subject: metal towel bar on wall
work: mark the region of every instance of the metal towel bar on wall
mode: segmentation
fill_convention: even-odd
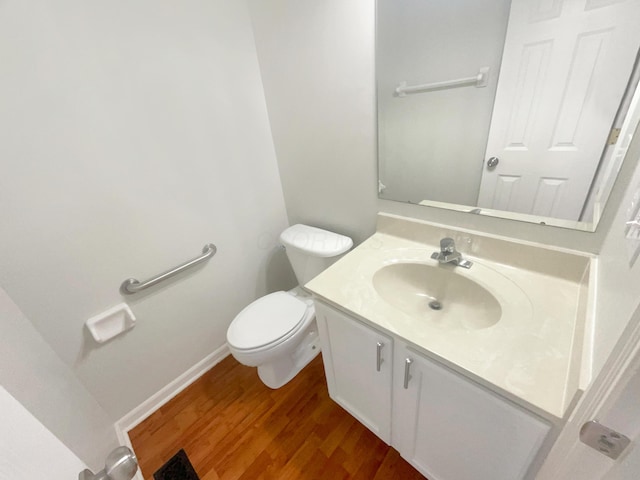
[[[208,244],[204,246],[202,255],[201,255],[178,266],[170,270],[164,272],[154,277],[143,282],[141,282],[133,278],[129,278],[122,283],[120,289],[121,293],[127,295],[137,293],[155,285],[167,279],[172,277],[189,268],[205,261],[212,257],[217,251],[215,244]]]
[[[427,84],[411,86],[407,86],[405,81],[401,82],[394,91],[394,94],[399,97],[404,97],[409,94],[421,93],[449,88],[467,86],[474,86],[478,88],[486,87],[488,82],[488,78],[490,67],[481,67],[477,75],[470,77],[460,78],[452,80],[437,82]]]

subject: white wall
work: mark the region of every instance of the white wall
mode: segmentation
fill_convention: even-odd
[[[628,450],[615,463],[601,458],[600,464],[606,463],[607,473],[601,478],[611,480],[636,480],[640,471],[640,449],[638,445],[640,441],[640,413],[638,409],[638,399],[640,395],[640,371],[636,370],[617,401],[611,411],[607,412],[606,417],[599,420],[604,424],[617,431],[622,432],[631,439],[632,443]],[[582,462],[588,466],[592,462]],[[582,474],[579,478],[585,478]]]
[[[637,374],[633,377],[626,391],[610,412],[611,400],[595,402],[603,386],[601,378],[596,378],[598,374],[606,375],[612,364],[610,359],[607,367],[607,361],[619,341],[625,344],[621,338],[625,331],[630,332],[638,321],[638,308],[640,301],[640,262],[630,265],[625,235],[625,221],[633,209],[629,208],[634,196],[640,189],[640,129],[636,129],[633,142],[619,176],[630,186],[626,189],[614,188],[612,203],[618,207],[613,209],[614,216],[603,243],[598,263],[595,325],[593,331],[593,364],[592,379],[595,380],[582,398],[574,414],[565,427],[540,473],[540,478],[600,478],[602,473],[610,469],[611,473],[603,478],[617,479],[636,478],[638,461],[637,446],[632,443],[630,452],[626,452],[618,461],[614,462],[578,441],[579,430],[585,420],[597,417],[598,421],[635,439],[638,435],[637,397],[639,385]],[[634,204],[637,209],[637,197]]]
[[[619,177],[627,179],[628,187],[623,194],[619,191],[615,194],[622,197],[600,251],[598,270],[598,292],[596,310],[596,321],[594,331],[594,375],[599,372],[628,323],[640,302],[640,261],[631,264],[625,232],[626,228],[625,223],[633,212],[632,203],[637,207],[638,195],[640,191],[640,127],[635,134]]]
[[[385,199],[418,202],[429,200],[468,205],[477,205],[491,119],[509,14],[511,0],[458,0],[450,2],[426,2],[422,0],[383,0],[377,2],[377,82],[380,177],[386,188],[383,193]],[[414,85],[475,76],[481,67],[489,67],[488,84],[482,88],[473,87],[449,88],[399,97],[393,94],[400,81]]]
[[[268,109],[290,223],[307,223],[352,236],[355,241],[362,241],[374,231],[377,208],[375,150],[375,127],[373,57],[373,1],[355,0],[325,0],[320,2],[311,0],[249,0]]]
[[[6,293],[0,287],[0,384],[33,415],[88,465],[102,469],[107,454],[118,445],[113,424],[104,410],[81,383],[72,371],[55,353]],[[18,419],[6,417],[2,424],[2,432],[10,432],[11,422]],[[0,411],[3,415],[7,415],[7,411]],[[0,471],[0,478],[15,478],[2,476]]]
[[[118,419],[224,343],[226,328],[237,312],[260,294],[292,284],[291,272],[275,240],[287,221],[249,17],[245,3],[234,0],[117,0],[106,2],[74,0],[6,0],[0,3],[0,157],[2,162],[0,216],[0,282],[64,362],[70,366],[113,419]],[[218,254],[205,265],[148,292],[125,298],[139,319],[136,328],[101,347],[94,343],[83,326],[86,319],[122,301],[119,284],[131,275],[142,280],[194,257],[209,242],[217,244]]]
[[[262,75],[289,218],[291,222],[307,222],[349,234],[357,241],[361,241],[374,231],[377,210],[483,231],[593,252],[598,252],[611,220],[611,213],[605,210],[605,217],[595,233],[581,232],[377,199],[376,121],[374,63],[374,16],[375,2],[368,0],[328,0],[321,2],[310,0],[249,0],[256,38]],[[617,189],[621,188],[627,180],[623,178]]]
[[[3,428],[3,434],[0,438],[0,478],[8,480],[31,480],[35,478],[78,478],[78,474],[87,467],[78,458],[15,399],[5,389],[0,386],[0,418]]]

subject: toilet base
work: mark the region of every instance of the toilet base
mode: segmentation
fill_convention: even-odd
[[[321,350],[318,332],[314,321],[312,326],[293,353],[276,358],[272,361],[261,365],[257,368],[259,377],[264,384],[270,388],[277,389],[283,386],[290,381],[308,364],[316,357]]]

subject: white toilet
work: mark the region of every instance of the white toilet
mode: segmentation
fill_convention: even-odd
[[[230,325],[227,332],[227,342],[233,356],[244,365],[258,367],[258,374],[263,383],[273,389],[279,388],[288,382],[320,352],[313,302],[309,294],[299,286],[288,292],[281,291],[269,294],[256,300],[243,309],[235,318]],[[280,238],[300,286],[302,286],[332,264],[353,246],[351,238],[314,227],[298,224],[285,229]]]

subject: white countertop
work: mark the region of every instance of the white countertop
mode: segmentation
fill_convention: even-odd
[[[549,275],[539,271],[518,267],[468,254],[463,256],[475,262],[471,269],[439,264],[429,256],[439,247],[379,231],[305,286],[311,292],[383,330],[394,334],[456,369],[465,372],[490,387],[496,387],[508,396],[512,396],[558,418],[563,417],[578,391],[584,332],[584,308],[579,307],[579,300],[584,303],[585,289],[576,275]],[[454,328],[440,326],[424,318],[416,318],[399,310],[380,297],[373,284],[373,275],[383,266],[399,262],[423,263],[438,268],[456,268],[455,273],[469,278],[489,290],[503,306],[501,319],[495,324],[483,329],[468,329],[461,325]],[[503,292],[514,292],[513,287],[524,292],[515,305],[505,307],[512,299],[503,297]],[[555,262],[558,252],[551,253]]]

